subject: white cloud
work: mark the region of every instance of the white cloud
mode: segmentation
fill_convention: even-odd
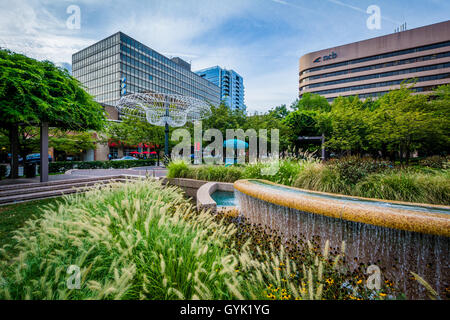
[[[94,40],[76,36],[76,33],[66,28],[65,21],[65,10],[61,18],[56,17],[37,1],[27,1],[21,0],[15,1],[13,6],[9,1],[3,0],[0,3],[0,45],[14,51],[19,52],[40,60],[46,59],[56,62],[71,62],[71,55],[76,51],[92,43]]]
[[[326,0],[328,1],[338,5],[341,6],[360,12],[364,14],[367,14],[366,10],[363,9],[352,5],[350,5],[338,0]],[[381,19],[391,22],[395,24],[400,24],[400,22],[393,20],[386,16],[382,14]]]
[[[285,2],[287,1],[279,0],[271,0],[274,2],[279,3],[284,5],[288,5],[290,3]]]
[[[108,9],[109,19],[114,22],[110,31],[113,32],[120,30],[160,51],[171,52],[189,51],[189,47],[192,41],[207,33],[213,29],[220,25],[228,19],[245,11],[254,3],[254,0],[240,1],[236,0],[226,1],[161,1],[140,1],[130,2],[126,7],[134,7],[134,10],[125,14],[119,8],[123,6],[122,2],[116,2]],[[187,48],[181,51],[180,48]]]
[[[249,21],[259,28],[275,19],[265,6],[272,1],[265,1],[265,5],[261,7],[261,0],[198,1],[190,0],[178,1],[174,0],[130,1],[125,4],[120,1],[81,1],[17,0],[12,7],[9,0],[0,0],[0,45],[38,59],[48,59],[60,65],[71,62],[72,54],[119,30],[126,33],[163,54],[170,56],[179,56],[187,61],[191,61],[193,70],[217,65],[234,70],[243,76],[245,89],[246,103],[250,110],[262,111],[283,103],[288,104],[294,100],[297,94],[297,61],[298,57],[293,58],[293,53],[287,53],[285,48],[290,46],[283,37],[279,39],[260,37],[256,37],[245,43],[237,44],[239,35],[235,40],[229,35],[206,41],[199,40],[220,28],[225,32],[228,28],[227,22],[235,18]],[[72,4],[80,5],[82,17],[81,31],[67,29],[65,23],[68,16],[65,9]],[[278,57],[290,56],[291,63],[287,64],[283,61],[272,61]],[[285,5],[301,7],[283,0],[277,0],[281,7]]]
[[[59,2],[57,6],[54,1],[44,0],[17,0],[13,6],[6,0],[0,0],[0,46],[5,46],[13,50],[41,60],[48,59],[60,65],[71,63],[71,57],[73,53],[96,42],[100,39],[121,30],[163,54],[170,56],[177,56],[192,62],[194,71],[203,68],[218,65],[225,68],[233,69],[244,77],[246,103],[250,110],[264,110],[281,103],[288,103],[295,98],[297,81],[295,77],[296,69],[281,68],[272,73],[270,66],[266,71],[263,66],[265,59],[281,53],[272,52],[272,45],[276,51],[276,43],[268,44],[258,39],[243,45],[236,45],[233,41],[199,42],[198,39],[221,26],[227,28],[226,23],[231,19],[244,16],[250,12],[254,14],[262,0],[198,1],[131,1],[127,3],[125,13],[123,2],[106,0],[102,2],[80,1],[69,1]],[[80,31],[67,29],[65,23],[68,17],[66,7],[74,3],[81,7],[82,25]],[[286,1],[278,0],[282,4]]]
[[[48,59],[59,64],[70,63],[72,54],[118,31],[122,31],[161,53],[170,56],[179,56],[187,61],[192,61],[192,69],[196,70],[217,65],[234,70],[244,77],[246,103],[250,110],[264,111],[279,104],[289,104],[295,100],[298,94],[298,60],[302,54],[347,41],[356,34],[362,34],[365,24],[357,31],[351,28],[356,24],[352,19],[346,19],[344,24],[332,22],[342,18],[323,8],[331,2],[349,10],[351,16],[355,10],[365,14],[365,10],[348,4],[340,0],[316,1],[285,0],[134,0],[125,2],[116,0],[0,0],[0,45],[39,59]],[[82,18],[81,30],[70,30],[66,28],[66,7],[73,4],[80,5]]]

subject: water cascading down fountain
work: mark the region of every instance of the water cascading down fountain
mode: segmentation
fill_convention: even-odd
[[[241,180],[234,183],[236,199],[241,212],[252,224],[259,224],[271,232],[277,232],[284,242],[293,241],[317,240],[317,244],[324,246],[326,240],[330,240],[331,247],[338,249],[342,242],[346,241],[346,253],[348,266],[355,269],[362,263],[367,266],[374,264],[381,268],[383,278],[394,280],[399,289],[410,299],[421,299],[427,297],[425,288],[411,278],[411,271],[421,276],[442,295],[449,287],[449,265],[450,207],[361,198],[317,192],[288,187],[261,180]]]

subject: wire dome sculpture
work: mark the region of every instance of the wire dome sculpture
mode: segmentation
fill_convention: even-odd
[[[124,96],[120,99],[116,106],[121,115],[128,116],[134,116],[147,121],[151,124],[158,126],[163,126],[168,125],[172,127],[179,127],[183,126],[188,122],[193,122],[204,119],[209,116],[211,111],[208,103],[192,97],[173,94],[154,93],[148,92],[146,93],[137,93]]]

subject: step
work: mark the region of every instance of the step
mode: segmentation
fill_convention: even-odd
[[[44,186],[39,186],[24,188],[20,190],[14,189],[10,190],[0,191],[0,197],[12,196],[20,194],[26,194],[42,192],[57,190],[69,189],[74,188],[88,186],[92,186],[98,184],[102,184],[117,180],[118,179],[104,179],[100,180],[75,183],[69,184],[63,184]]]
[[[11,204],[17,202],[21,202],[25,201],[42,199],[70,194],[80,192],[85,192],[93,189],[100,184],[104,184],[105,185],[112,182],[126,182],[130,180],[122,178],[120,179],[116,179],[107,181],[103,181],[100,183],[94,183],[93,185],[87,186],[74,187],[48,191],[38,192],[23,194],[24,193],[8,196],[0,197],[0,205]]]
[[[4,197],[0,198],[0,205],[11,204],[18,202],[20,202],[32,200],[38,200],[48,198],[61,196],[74,193],[81,192],[85,192],[94,187],[82,187],[84,188],[72,189],[68,189],[56,191],[52,191],[37,193],[29,194],[14,196]]]
[[[95,181],[109,179],[114,179],[121,178],[125,175],[116,175],[112,176],[98,176],[86,178],[80,178],[66,179],[50,181],[46,182],[24,183],[15,184],[0,186],[0,191],[15,190],[27,188],[37,187],[41,186],[41,187],[57,185],[71,184],[75,183]]]

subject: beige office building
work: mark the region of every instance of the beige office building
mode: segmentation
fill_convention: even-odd
[[[419,93],[427,93],[437,86],[450,83],[450,21],[444,22],[345,45],[314,52],[305,55],[300,58],[299,98],[308,92],[319,94],[325,97],[330,101],[339,96],[347,96],[358,95],[361,99],[380,96],[393,89],[399,88],[403,81],[409,79],[416,79],[415,91]]]

